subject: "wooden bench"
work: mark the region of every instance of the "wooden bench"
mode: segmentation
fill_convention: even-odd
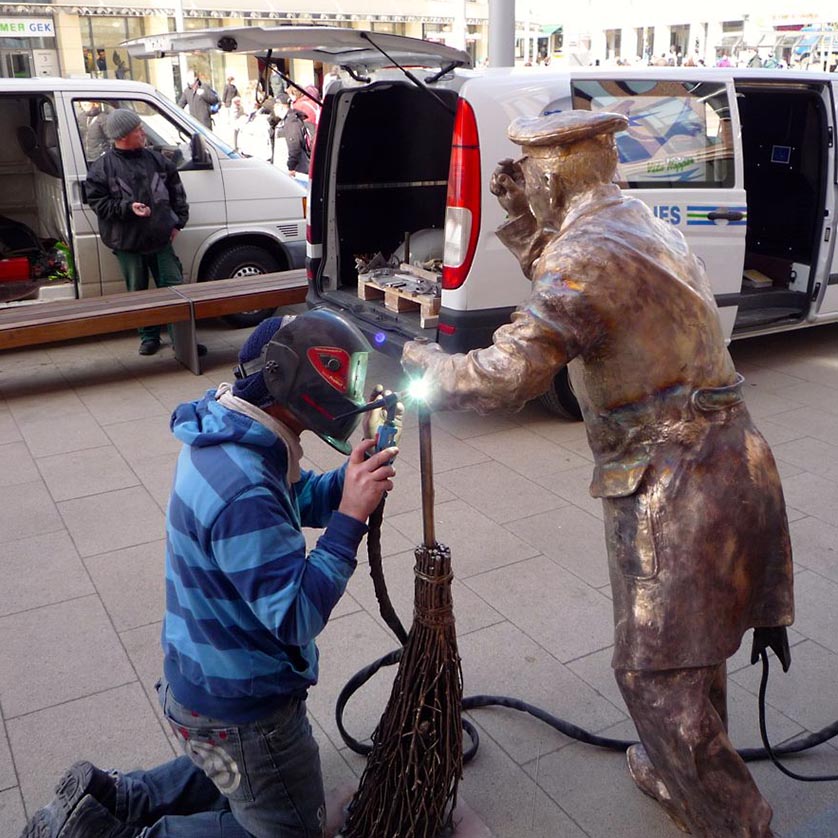
[[[103,297],[67,300],[11,306],[0,311],[0,350],[34,345],[102,334],[153,325],[172,324],[174,350],[177,360],[198,376],[201,372],[197,349],[196,320],[262,308],[275,307],[304,302],[307,288],[305,270],[299,270],[149,290],[144,292],[126,292]]]

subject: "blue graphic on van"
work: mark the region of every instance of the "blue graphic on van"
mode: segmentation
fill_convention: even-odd
[[[747,206],[721,206],[687,205],[687,226],[747,226]],[[721,213],[728,214],[737,213],[741,214],[741,219],[730,220],[729,218],[710,218],[711,213]]]
[[[680,224],[682,218],[681,207],[677,205],[655,205],[653,208],[654,215],[662,221],[666,221],[676,226]]]

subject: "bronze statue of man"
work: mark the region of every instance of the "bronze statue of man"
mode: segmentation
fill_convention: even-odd
[[[770,836],[771,811],[726,733],[726,664],[749,627],[780,646],[793,619],[792,566],[787,519],[779,477],[769,447],[754,426],[741,396],[742,381],[726,348],[709,280],[680,233],[612,183],[618,162],[614,134],[627,128],[626,118],[616,114],[570,111],[550,116],[515,119],[507,133],[525,154],[518,162],[502,161],[492,178],[491,188],[510,217],[497,233],[532,281],[531,296],[494,335],[492,347],[448,357],[437,345],[409,343],[402,359],[408,372],[424,371],[432,406],[483,411],[515,409],[547,390],[560,368],[567,363],[595,460],[591,494],[603,501],[615,621],[614,673],[643,744],[628,750],[629,770],[641,790],[657,799],[680,828],[708,838]]]

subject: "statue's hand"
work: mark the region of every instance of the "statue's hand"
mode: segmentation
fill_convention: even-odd
[[[525,214],[529,211],[528,202],[524,186],[524,176],[519,164],[509,159],[503,159],[498,165],[492,175],[489,187],[491,192],[497,197],[500,204],[510,217],[518,217]]]
[[[429,365],[431,357],[442,352],[441,348],[437,343],[433,343],[422,341],[409,341],[404,346],[401,361],[402,368],[410,375],[421,375]]]

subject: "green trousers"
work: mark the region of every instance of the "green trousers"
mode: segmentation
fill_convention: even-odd
[[[154,254],[142,254],[118,250],[114,251],[129,291],[143,291],[149,288],[149,273],[158,288],[182,284],[183,279],[181,263],[174,251],[170,242]],[[139,328],[141,341],[160,341],[160,327],[155,325]],[[171,326],[169,332],[171,338]]]

